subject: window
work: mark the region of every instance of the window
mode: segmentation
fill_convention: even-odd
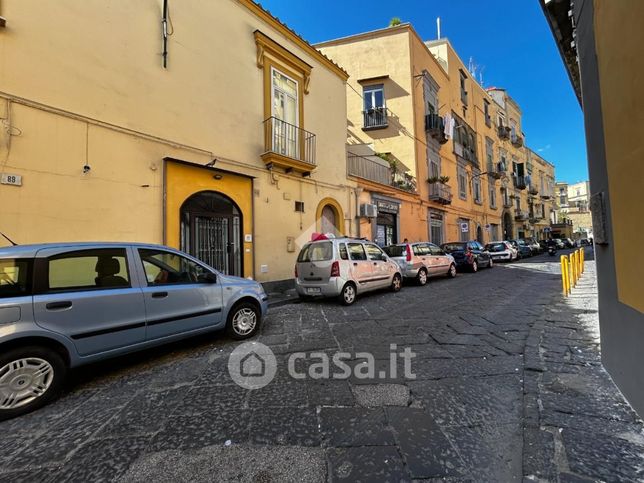
[[[519,210],[521,209],[521,200],[519,195],[517,194],[516,193],[515,199],[516,209]]]
[[[428,246],[423,244],[418,244],[420,245],[415,245],[412,247],[414,255],[419,256],[426,256],[431,254]]]
[[[368,260],[366,255],[362,243],[349,243],[348,248],[351,260],[358,260],[356,261]]]
[[[491,125],[491,117],[489,112],[490,102],[484,99],[484,111],[485,123],[489,128]]]
[[[444,242],[443,231],[444,217],[443,213],[430,211],[430,241],[436,245],[440,245]]]
[[[383,252],[378,246],[370,244],[366,244],[368,245],[365,245],[368,256],[370,260],[374,260],[376,261],[385,259],[385,256]]]
[[[436,178],[440,177],[440,171],[441,173],[440,164],[440,155],[428,146],[427,150],[427,154],[429,162],[429,176]]]
[[[439,247],[433,244],[429,244],[431,245],[428,245],[430,252],[431,255],[436,256],[440,256],[445,255],[445,252]]]
[[[295,201],[294,204],[295,212],[304,212],[304,202],[300,201]]]
[[[48,291],[79,291],[109,288],[121,288],[130,286],[126,253],[125,248],[119,249],[100,249],[73,251],[53,256],[47,259],[48,280],[47,287]]]
[[[459,197],[464,200],[468,199],[467,198],[467,176],[466,171],[464,167],[459,165],[457,170],[458,172],[458,179]]]
[[[497,207],[496,196],[496,188],[494,182],[490,179],[489,186],[489,196],[490,206],[491,208],[495,208]]]
[[[272,115],[275,119],[273,120],[272,149],[276,152],[290,157],[297,158],[298,148],[298,132],[296,128],[299,124],[298,83],[276,69],[272,69]]]
[[[348,254],[346,244],[342,243],[340,244],[339,245],[339,250],[340,258],[343,260],[348,260]]]
[[[499,112],[498,119],[498,126],[501,127],[505,126],[505,117],[500,113]]]
[[[473,189],[474,201],[479,204],[483,203],[482,202],[481,191],[481,182],[480,173],[476,172],[473,172]]]
[[[378,84],[364,87],[363,92],[364,106],[364,110],[366,111],[384,108],[385,107],[384,84]]]
[[[32,259],[0,259],[0,298],[16,297],[30,295],[32,290]]]
[[[206,274],[210,273],[205,267],[189,259],[174,253],[161,250],[139,249],[139,253],[141,257],[148,285],[151,286],[173,284],[191,284],[198,283],[204,280],[202,277]]]
[[[461,69],[460,74],[460,81],[461,99],[463,103],[463,104],[467,105],[468,103],[467,93],[466,86],[466,81],[467,77],[465,73]]]
[[[493,140],[487,137],[486,138],[486,155],[487,171],[490,172],[496,171],[495,166],[494,168],[493,153]]]

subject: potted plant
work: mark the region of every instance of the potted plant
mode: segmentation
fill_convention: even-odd
[[[449,176],[443,176],[439,177],[439,182],[443,184],[447,184],[449,182],[450,178]]]
[[[435,184],[435,183],[439,182],[440,178],[437,176],[432,176],[427,179],[427,182],[431,184]]]

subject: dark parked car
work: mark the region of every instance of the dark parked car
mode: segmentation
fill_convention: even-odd
[[[517,249],[518,253],[519,259],[528,257],[532,256],[532,248],[522,239],[517,239],[513,240],[509,240],[510,244]]]
[[[575,243],[572,239],[568,238],[565,238],[562,240],[566,248],[575,248]]]
[[[477,241],[470,241],[466,242],[451,242],[441,245],[442,249],[453,256],[458,270],[469,270],[475,273],[479,268],[486,267],[491,268],[493,265],[493,261],[488,251]]]

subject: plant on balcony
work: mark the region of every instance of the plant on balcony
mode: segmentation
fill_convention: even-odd
[[[440,178],[437,176],[432,176],[428,178],[427,181],[430,184],[434,184],[439,182]]]
[[[449,182],[450,178],[449,176],[442,176],[437,180],[442,184],[447,184]]]

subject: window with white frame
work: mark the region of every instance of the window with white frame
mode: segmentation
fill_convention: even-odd
[[[383,84],[377,84],[375,85],[365,86],[363,90],[364,108],[365,111],[375,110],[380,109],[386,107],[385,99],[384,86]]]
[[[429,178],[437,178],[441,176],[440,155],[433,149],[428,145],[427,150],[428,166]]]

